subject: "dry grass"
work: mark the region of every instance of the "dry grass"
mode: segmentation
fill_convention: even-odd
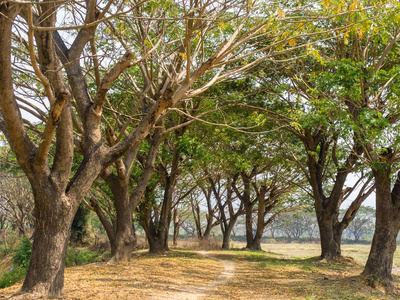
[[[177,287],[188,284],[193,285],[208,284],[218,275],[223,264],[213,259],[205,257],[193,251],[184,251],[172,251],[164,256],[157,256],[149,255],[145,252],[140,252],[135,255],[131,262],[114,264],[98,263],[82,266],[67,268],[65,272],[65,280],[64,295],[62,299],[155,299],[160,293],[166,297],[163,299],[169,299],[168,295],[176,292]],[[5,289],[0,290],[0,299],[8,297],[17,291],[21,287],[21,283]]]
[[[7,271],[13,266],[12,262],[12,258],[9,256],[6,255],[0,258],[0,275]]]
[[[210,237],[210,238],[202,240],[198,240],[197,238],[192,238],[183,240],[179,240],[177,248],[183,249],[196,250],[216,250],[220,249],[222,244],[221,240],[214,237]]]
[[[367,287],[365,279],[359,276],[362,270],[362,264],[350,258],[346,258],[336,262],[321,261],[316,258],[289,258],[284,255],[275,253],[266,253],[243,251],[226,251],[222,252],[215,252],[215,256],[222,259],[233,259],[236,263],[236,276],[225,286],[220,286],[217,291],[210,295],[208,299],[341,299],[400,299],[395,295],[386,295],[383,290]],[[396,286],[400,287],[400,283],[396,277]]]
[[[65,286],[63,299],[256,299],[372,299],[400,299],[397,295],[386,295],[382,289],[373,289],[367,286],[364,279],[359,276],[363,266],[362,261],[368,253],[368,246],[360,245],[345,245],[343,251],[346,256],[350,254],[360,260],[346,258],[337,262],[320,261],[312,257],[318,255],[319,249],[318,244],[270,244],[263,245],[266,252],[255,252],[238,250],[232,251],[207,251],[208,256],[200,255],[196,250],[174,250],[163,256],[152,256],[143,251],[137,253],[130,263],[111,264],[99,263],[65,269]],[[21,287],[17,285],[0,291],[0,299],[9,297]],[[226,266],[227,261],[234,265],[228,280],[218,280],[222,274],[227,273]],[[400,288],[399,276],[395,275],[395,285]],[[395,255],[395,262],[400,262],[399,256]]]

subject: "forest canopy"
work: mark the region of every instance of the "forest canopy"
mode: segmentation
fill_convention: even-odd
[[[342,233],[349,229],[357,239],[361,234],[354,225],[367,213],[361,205],[374,191],[376,200],[375,227],[371,251],[363,274],[377,277],[388,288],[392,287],[392,264],[400,222],[399,133],[399,75],[400,1],[325,0],[321,1],[217,1],[205,0],[57,1],[35,1],[0,1],[0,121],[2,161],[2,177],[14,176],[33,193],[23,201],[20,196],[25,190],[1,189],[0,213],[16,206],[20,212],[8,212],[9,223],[23,234],[29,228],[34,230],[32,253],[21,293],[30,292],[57,297],[62,293],[66,255],[72,225],[79,226],[74,216],[83,214],[82,205],[96,214],[110,242],[111,262],[129,261],[135,246],[135,224],[144,229],[151,253],[163,253],[169,249],[170,224],[174,225],[174,240],[190,213],[198,239],[207,239],[214,228],[221,227],[222,248],[227,248],[237,220],[245,219],[246,248],[261,250],[261,238],[267,227],[305,206],[316,214],[322,258],[329,260],[341,257]],[[6,225],[0,214],[0,229]]]

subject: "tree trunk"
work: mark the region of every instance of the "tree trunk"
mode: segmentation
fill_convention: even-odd
[[[117,246],[116,245],[116,240],[114,228],[110,221],[108,220],[99,206],[94,198],[92,198],[91,201],[91,205],[103,226],[106,232],[107,236],[109,240],[111,251],[111,255],[113,256],[115,255]]]
[[[164,241],[164,246],[167,252],[168,250],[169,252],[169,243],[168,245],[169,239],[169,230],[171,222],[172,215],[171,208],[168,215],[168,218],[167,225],[164,231],[164,236],[165,234]]]
[[[175,208],[173,211],[174,230],[173,239],[173,245],[176,246],[177,246],[178,242],[179,231],[180,227],[180,221],[177,209]]]
[[[124,184],[118,184],[112,189],[115,200],[116,210],[117,216],[115,242],[116,246],[115,253],[110,260],[112,262],[129,261],[132,255],[132,252],[135,246],[135,241],[132,224],[132,213],[130,200],[129,195],[129,190],[128,183]],[[122,181],[125,183],[125,180]]]
[[[261,239],[259,236],[258,238],[254,238],[253,241],[249,244],[248,242],[246,247],[247,249],[256,250],[262,250],[261,245]]]
[[[149,253],[163,253],[169,250],[168,242],[169,236],[169,228],[172,216],[172,211],[173,193],[178,175],[179,165],[179,157],[180,159],[179,151],[175,150],[170,171],[170,174],[163,164],[159,164],[159,173],[164,181],[164,194],[163,201],[161,205],[161,212],[159,216],[154,216],[155,221],[151,221],[151,211],[150,213],[151,204],[149,208],[144,208],[142,216],[143,220],[142,221],[143,225],[141,226],[145,229],[150,248]]]
[[[227,231],[226,230],[223,234],[223,238],[222,249],[229,249],[230,247],[230,235],[231,233]]]
[[[257,223],[256,232],[253,239],[253,234],[251,231],[252,237],[250,242],[249,244],[249,239],[247,239],[247,244],[246,248],[254,250],[262,250],[261,245],[261,240],[264,229],[268,222],[264,221],[267,212],[271,210],[266,208],[266,200],[265,198],[267,190],[266,186],[262,185],[264,186],[261,186],[257,201],[258,202],[257,219]],[[246,223],[246,228],[247,226],[247,221]],[[246,229],[246,233],[247,235],[247,231]],[[251,210],[253,209],[252,207]],[[247,219],[247,214],[246,217]],[[251,224],[252,226],[252,221]]]
[[[229,224],[228,225],[223,232],[223,238],[222,249],[229,249],[230,247],[230,239],[232,230],[236,221],[236,219],[234,220],[230,220]]]
[[[393,191],[391,191],[390,179],[390,171],[385,169],[381,170],[373,170],[376,188],[376,219],[375,230],[372,242],[370,253],[364,270],[363,275],[371,276],[384,284],[390,289],[392,288],[392,278],[393,256],[396,249],[396,240],[400,227],[400,217],[396,202],[398,202],[398,194],[399,178],[397,181]]]
[[[149,253],[152,254],[163,254],[169,249],[165,249],[165,237],[164,235],[160,236],[147,235],[147,237],[149,245]]]
[[[154,254],[162,254],[169,250],[165,247],[166,243],[165,239],[166,235],[164,229],[167,224],[161,221],[160,216],[156,212],[152,217],[152,213],[153,207],[148,203],[144,203],[140,208],[140,224],[143,228],[146,234],[146,237],[149,244],[149,253]],[[146,192],[151,194],[152,189]]]
[[[246,235],[246,239],[247,245],[246,243],[246,248],[250,249],[254,249],[252,247],[254,246],[253,227],[253,215],[252,217],[253,211],[253,206],[250,200],[249,201],[245,201],[244,207],[245,209],[245,221]]]
[[[72,222],[79,205],[78,200],[74,203],[63,194],[60,196],[48,189],[40,189],[39,193],[35,192],[35,216],[38,221],[36,224],[35,233],[30,263],[26,278],[21,289],[21,293],[31,292],[54,297],[59,297],[63,288],[65,258]]]
[[[200,241],[203,237],[202,228],[201,229],[200,212],[200,208],[198,204],[194,204],[192,200],[191,201],[191,205],[193,217],[194,218],[195,226],[197,234],[197,237]]]
[[[326,218],[328,217],[322,218],[318,217],[318,222],[320,235],[321,253],[321,259],[325,259],[328,260],[337,258],[341,257],[341,239],[342,231],[335,227],[334,222],[334,218]]]
[[[178,245],[178,241],[179,233],[180,226],[179,224],[175,224],[174,229],[173,241],[173,245],[176,246]]]
[[[214,217],[210,216],[212,217],[207,216],[207,224],[204,232],[201,238],[203,240],[207,240],[210,236],[211,231],[213,227],[213,222],[212,224],[213,219],[212,218]]]

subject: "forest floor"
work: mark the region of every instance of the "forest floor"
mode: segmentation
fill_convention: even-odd
[[[399,295],[385,294],[383,289],[374,289],[366,285],[366,279],[360,276],[369,249],[369,245],[343,245],[344,258],[335,262],[320,261],[316,258],[320,247],[316,244],[268,244],[263,246],[266,252],[256,252],[239,250],[219,251],[203,251],[175,249],[162,256],[149,255],[144,251],[136,252],[131,262],[114,264],[98,263],[75,267],[67,268],[65,272],[65,283],[63,299],[184,299],[188,300],[201,299],[365,299],[400,299]],[[394,269],[395,285],[400,291],[400,257],[396,253]],[[20,288],[21,283],[0,291],[0,299],[7,299]],[[234,247],[242,246],[234,243]]]

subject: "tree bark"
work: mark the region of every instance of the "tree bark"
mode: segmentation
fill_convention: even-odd
[[[246,243],[246,248],[251,249],[253,249],[254,238],[253,231],[253,206],[252,202],[249,200],[244,202],[245,215]]]
[[[150,248],[149,253],[160,254],[169,251],[168,241],[169,237],[169,228],[172,216],[172,211],[173,193],[179,173],[179,165],[180,153],[178,149],[174,147],[173,152],[173,156],[170,171],[160,162],[158,166],[160,179],[163,181],[164,191],[164,195],[161,207],[160,214],[154,212],[154,216],[151,216],[151,209],[158,211],[159,207],[154,207],[149,203],[145,203],[141,211],[141,223],[146,233]],[[159,143],[152,145],[158,149]]]
[[[223,238],[222,249],[229,249],[230,247],[230,241],[232,230],[234,226],[236,220],[230,220],[229,225],[223,231]]]
[[[129,176],[125,176],[124,178],[118,178],[113,174],[111,174],[112,179],[108,182],[113,194],[115,203],[116,213],[115,247],[114,254],[109,262],[129,261],[136,242],[134,238],[132,219],[132,212],[129,194],[129,186],[128,184]]]
[[[399,199],[400,180],[398,178],[392,191],[391,189],[390,178],[390,168],[384,168],[379,170],[373,170],[376,188],[376,219],[375,230],[369,255],[363,274],[363,275],[370,276],[381,282],[390,289],[392,289],[392,276],[393,258],[396,247],[396,239],[400,228]]]
[[[163,254],[169,249],[165,249],[165,236],[160,236],[149,234],[147,237],[149,245],[149,253],[152,254]]]
[[[334,223],[335,219],[335,216],[318,216],[318,222],[320,235],[321,253],[320,258],[328,260],[338,258],[341,256],[341,241],[342,231],[338,230],[337,225],[336,227]]]
[[[43,186],[39,189],[33,186],[35,199],[35,214],[36,220],[41,220],[36,223],[35,234],[29,268],[26,278],[20,292],[30,292],[57,297],[61,294],[63,287],[65,258],[72,222],[79,205],[79,201],[71,201],[65,194],[57,192],[49,186],[46,188]]]
[[[269,206],[266,205],[266,198],[267,188],[264,184],[259,189],[256,182],[251,183],[252,178],[255,178],[259,171],[257,167],[254,167],[251,173],[248,176],[245,171],[240,172],[243,183],[243,191],[241,194],[236,184],[236,180],[233,181],[233,187],[237,195],[243,204],[245,212],[246,249],[257,250],[261,250],[261,240],[264,229],[267,224],[264,220],[266,215],[276,204],[275,199],[269,199]],[[255,203],[258,203],[256,228],[254,234],[253,225],[253,214]],[[252,185],[257,196],[254,200],[251,199],[250,186]],[[274,189],[270,191],[272,196]]]
[[[174,232],[173,235],[173,245],[176,246],[178,245],[178,240],[180,225],[181,224],[180,221],[178,213],[178,210],[175,208],[173,211]]]
[[[265,197],[267,191],[266,186],[261,186],[260,192],[258,194],[258,202],[257,221],[257,225],[256,232],[253,239],[252,238],[251,243],[247,242],[247,244],[246,248],[254,250],[262,250],[261,245],[261,240],[264,229],[268,223],[264,220],[267,213],[272,209],[273,205],[269,207],[266,206],[266,201]]]

